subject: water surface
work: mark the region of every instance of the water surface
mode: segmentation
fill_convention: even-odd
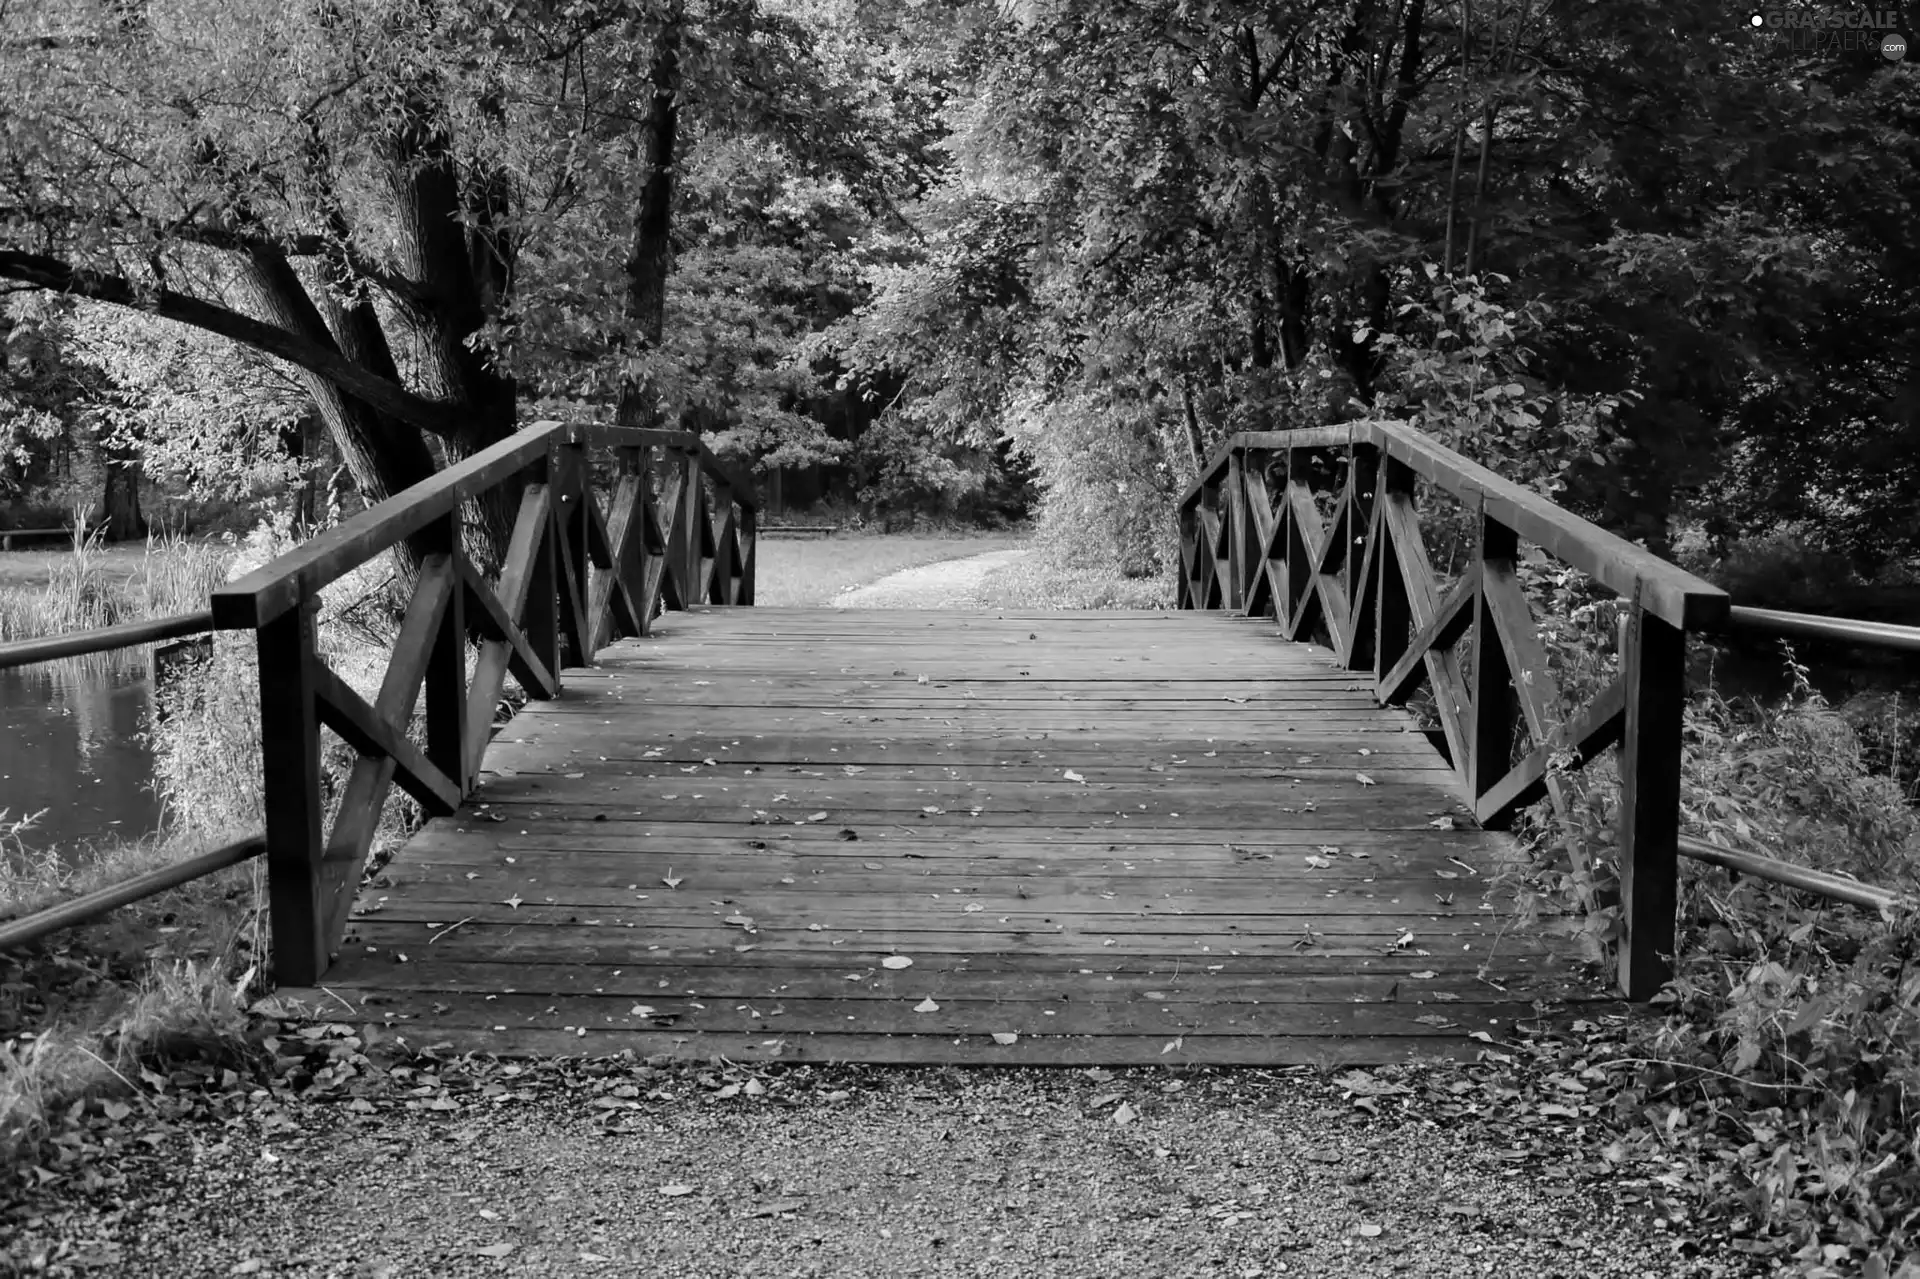
[[[134,838],[159,828],[160,804],[152,789],[153,756],[144,740],[151,698],[148,666],[143,659],[111,667],[68,662],[0,671],[0,806],[12,817],[47,809],[23,841],[31,850],[56,849],[72,856],[91,844]]]

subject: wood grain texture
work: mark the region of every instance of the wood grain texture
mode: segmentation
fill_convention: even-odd
[[[466,806],[427,825],[360,895],[337,960],[319,985],[281,992],[333,1020],[347,1009],[411,1041],[505,1054],[612,1051],[833,1061],[1073,1064],[1348,1062],[1469,1055],[1522,1020],[1610,1000],[1584,962],[1572,918],[1515,921],[1497,884],[1521,862],[1508,838],[1474,828],[1451,771],[1402,713],[1375,704],[1372,675],[1337,670],[1326,650],[1281,642],[1272,621],[1195,612],[1122,614],[700,609],[659,617],[652,638],[619,642],[553,700],[528,706],[496,736]]]

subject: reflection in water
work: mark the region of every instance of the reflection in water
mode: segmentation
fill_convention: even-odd
[[[93,843],[140,836],[158,828],[161,804],[151,789],[152,755],[143,740],[151,694],[145,660],[129,665],[106,667],[67,662],[0,672],[0,806],[14,818],[43,809],[47,812],[23,840],[30,849],[76,849]]]

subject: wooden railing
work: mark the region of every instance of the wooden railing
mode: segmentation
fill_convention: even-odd
[[[254,855],[266,853],[277,982],[313,985],[328,967],[390,790],[396,783],[429,814],[451,814],[471,790],[491,735],[495,709],[508,673],[534,699],[557,696],[564,667],[590,664],[594,654],[618,637],[645,635],[660,608],[753,603],[756,503],[750,483],[723,466],[693,434],[541,423],[332,528],[212,595],[211,612],[0,649],[9,666],[218,629],[254,631],[259,673],[264,835],[0,927],[0,946],[18,944]],[[314,617],[323,590],[350,571],[404,543],[418,566],[381,688],[369,702],[327,666],[317,647]],[[516,511],[497,573],[483,573],[469,555],[481,531],[468,523],[482,503]],[[324,807],[320,729],[331,728],[357,755],[328,827]],[[613,474],[603,496],[589,459],[590,444],[613,449]],[[421,702],[424,741],[416,745],[411,732]]]
[[[1671,975],[1677,899],[1677,858],[1684,856],[1884,913],[1913,905],[1896,893],[1750,851],[1730,849],[1682,834],[1680,806],[1687,633],[1745,631],[1920,653],[1920,628],[1733,606],[1724,592],[1414,431],[1368,421],[1339,427],[1235,435],[1222,446],[1181,500],[1179,606],[1273,616],[1288,639],[1323,638],[1345,668],[1370,672],[1379,702],[1403,706],[1424,687],[1439,727],[1430,732],[1481,825],[1499,829],[1543,797],[1566,815],[1566,777],[1611,745],[1619,748],[1618,900],[1585,893],[1587,909],[1618,908],[1617,980],[1630,999],[1649,999]],[[1565,708],[1516,568],[1528,543],[1614,593],[1626,606],[1616,677],[1579,707]],[[1428,558],[1416,496],[1422,482],[1463,505],[1476,533],[1463,570],[1444,585]],[[1595,882],[1576,845],[1576,883]]]
[[[1180,606],[1273,614],[1287,639],[1309,639],[1320,629],[1343,667],[1370,671],[1379,702],[1404,706],[1422,685],[1431,690],[1439,746],[1481,825],[1499,829],[1543,796],[1563,806],[1563,771],[1581,767],[1609,745],[1620,746],[1618,982],[1629,998],[1647,999],[1668,979],[1675,932],[1686,630],[1723,625],[1730,607],[1726,593],[1411,430],[1383,423],[1236,435],[1220,449],[1182,500]],[[1617,679],[1567,715],[1516,571],[1523,542],[1580,571],[1624,600],[1629,616]],[[1466,506],[1476,528],[1465,570],[1443,590],[1423,541],[1416,492],[1422,480]],[[1470,642],[1470,666],[1455,649],[1463,639]]]

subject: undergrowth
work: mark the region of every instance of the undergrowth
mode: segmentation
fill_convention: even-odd
[[[1631,1137],[1658,1148],[1675,1172],[1753,1251],[1791,1261],[1806,1276],[1920,1274],[1920,912],[1920,818],[1899,780],[1874,764],[1849,719],[1826,702],[1790,649],[1784,654],[1792,691],[1778,704],[1728,700],[1707,686],[1686,707],[1682,825],[1689,835],[1886,887],[1904,895],[1906,907],[1890,918],[1683,859],[1675,978],[1628,1036],[1641,1067],[1617,1108]],[[1588,888],[1599,901],[1589,921],[1596,941],[1618,941],[1617,774],[1609,755],[1582,772],[1562,774],[1571,800],[1565,821],[1541,821],[1539,845],[1556,863],[1544,878],[1550,892]],[[1572,845],[1585,853],[1592,869],[1577,876],[1558,858]]]
[[[246,1006],[270,967],[265,864],[256,860],[129,906],[0,957],[0,1169],[32,1158],[70,1109],[126,1090],[141,1071],[178,1059],[227,1060],[246,1053]],[[257,673],[249,634],[216,634],[199,652],[176,659],[153,699],[155,714],[148,732],[164,814],[162,831],[145,839],[31,853],[21,838],[31,818],[0,814],[0,918],[15,917],[245,836],[262,827]],[[92,543],[78,540],[72,558],[55,564],[45,589],[11,592],[31,634],[39,635],[203,608],[212,587],[294,546],[294,530],[280,523],[262,527],[238,546],[159,540],[150,545],[142,570],[123,578],[104,572]],[[318,618],[319,647],[329,666],[371,702],[377,695],[396,626],[388,566],[380,560],[352,573],[325,593]],[[397,790],[389,798],[375,842],[376,854],[396,845],[419,823],[418,808]],[[328,733],[323,736],[323,797],[329,804],[345,783],[356,757]]]

